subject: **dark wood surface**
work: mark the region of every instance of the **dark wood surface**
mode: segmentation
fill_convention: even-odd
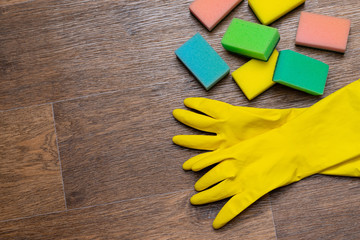
[[[46,105],[5,112],[0,112],[0,201],[0,221],[5,220],[24,217],[52,212],[65,210],[65,203],[57,148],[52,109],[51,105]]]
[[[164,85],[158,85],[145,88],[128,89],[120,92],[54,104],[54,108],[58,135],[67,203],[69,208],[74,208],[110,202],[187,189],[191,189],[195,178],[195,174],[186,174],[181,168],[182,158],[192,156],[192,151],[183,152],[171,142],[171,138],[174,133],[181,131],[180,127],[171,116],[171,103],[167,99],[168,94],[161,96],[161,92],[172,86]]]
[[[261,199],[223,229],[215,232],[210,224],[225,201],[200,207],[189,205],[189,198],[194,193],[193,184],[203,173],[184,172],[181,168],[183,161],[201,152],[172,145],[171,136],[197,132],[178,123],[172,118],[171,111],[176,108],[183,108],[182,99],[192,96],[203,96],[245,106],[279,108],[308,106],[360,77],[360,2],[356,0],[311,0],[272,24],[282,34],[277,50],[291,49],[320,60],[331,66],[324,96],[315,97],[280,85],[276,85],[252,101],[248,102],[229,75],[207,93],[176,57],[174,51],[197,32],[201,33],[234,71],[248,60],[228,52],[221,47],[220,40],[233,16],[258,23],[245,0],[210,33],[189,13],[188,6],[192,1],[131,0],[107,1],[34,0],[30,1],[6,0],[0,2],[0,221],[0,239],[311,239],[360,239],[359,190],[360,183],[357,178],[314,176],[273,192]],[[295,38],[299,15],[302,10],[348,18],[352,21],[347,52],[343,54],[295,46]]]
[[[174,193],[137,199],[107,205],[75,210],[11,222],[1,223],[2,237],[6,239],[55,239],[169,239],[240,239],[275,239],[275,234],[270,209],[266,200],[249,208],[238,221],[230,224],[223,229],[216,231],[209,228],[214,217],[213,213],[219,210],[219,204],[215,204],[210,207],[203,207],[195,208],[188,201],[193,191],[180,191]]]

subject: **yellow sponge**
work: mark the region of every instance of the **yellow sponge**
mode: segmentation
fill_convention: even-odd
[[[276,83],[272,81],[279,53],[276,49],[275,49],[272,54],[268,61],[266,62],[259,60],[253,59],[248,62],[242,66],[232,73],[232,76],[247,98],[251,100],[275,84]]]
[[[248,3],[251,8],[261,23],[265,25],[268,25],[297,7],[306,1],[304,0],[252,0],[248,0]]]

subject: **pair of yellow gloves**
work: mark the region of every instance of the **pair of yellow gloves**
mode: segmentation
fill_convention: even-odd
[[[178,135],[173,138],[174,143],[185,147],[210,151],[196,156],[186,161],[183,165],[184,170],[198,171],[210,166],[215,165],[207,173],[196,182],[195,189],[200,192],[194,195],[190,200],[192,204],[197,205],[208,203],[231,197],[217,215],[213,223],[215,229],[220,228],[265,194],[279,187],[287,185],[317,173],[333,175],[360,177],[360,79],[359,79],[318,102],[309,108],[299,109],[264,109],[234,106],[219,101],[202,98],[188,98],[183,101],[186,106],[201,113],[180,109],[175,109],[172,114],[179,121],[189,126],[206,132],[215,133],[215,135]]]

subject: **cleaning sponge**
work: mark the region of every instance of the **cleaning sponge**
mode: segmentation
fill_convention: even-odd
[[[254,23],[235,18],[234,18],[230,24],[222,39],[221,43],[226,50],[240,54],[251,58],[255,58],[261,60],[267,61],[275,48],[277,44],[280,39],[280,36],[277,29],[259,24]]]
[[[344,53],[346,49],[347,42],[350,29],[350,20],[346,19],[327,16],[306,12],[301,12],[299,24],[297,33],[296,38],[296,44],[311,47],[339,52]]]
[[[273,79],[274,81],[287,86],[306,92],[313,95],[322,95],[324,90],[329,68],[328,65],[320,61],[290,50],[284,50],[280,51],[274,75]]]
[[[224,61],[199,33],[198,33],[180,47],[175,52],[176,55],[195,76],[205,88],[207,91],[220,80],[228,74],[230,70],[229,66],[224,62]]]
[[[267,62],[262,61],[260,60],[252,59],[232,73],[232,76],[247,98],[251,100],[275,84],[273,77],[279,53],[276,49],[273,52],[273,53]]]
[[[269,25],[270,24],[282,16],[294,9],[306,1],[304,0],[270,0],[248,0],[248,3],[251,8],[261,23],[265,25]]]
[[[191,13],[210,31],[228,14],[243,0],[195,0],[189,7]]]

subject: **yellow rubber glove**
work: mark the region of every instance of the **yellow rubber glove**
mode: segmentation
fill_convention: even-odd
[[[217,164],[195,184],[196,190],[202,191],[191,198],[191,203],[196,205],[208,203],[231,197],[218,214],[213,223],[213,227],[217,229],[223,226],[237,215],[262,196],[279,187],[287,185],[341,163],[350,162],[360,157],[360,79],[315,104],[295,118],[282,126],[247,140],[241,142],[231,147],[209,153],[202,159],[192,166],[192,170],[197,171],[212,165]]]
[[[274,109],[267,109],[235,106],[219,101],[203,98],[188,98],[184,100],[185,106],[205,114],[203,114],[181,109],[174,109],[173,114],[176,119],[184,124],[199,130],[217,134],[215,135],[178,135],[173,138],[173,142],[178,145],[185,147],[202,150],[221,150],[232,146],[242,141],[264,133],[270,130],[281,126],[304,112],[308,108]],[[356,177],[360,177],[360,157],[359,159],[332,167],[321,172],[320,174]],[[191,170],[192,166],[206,156],[206,154],[200,154],[190,159],[183,164],[184,170]]]

